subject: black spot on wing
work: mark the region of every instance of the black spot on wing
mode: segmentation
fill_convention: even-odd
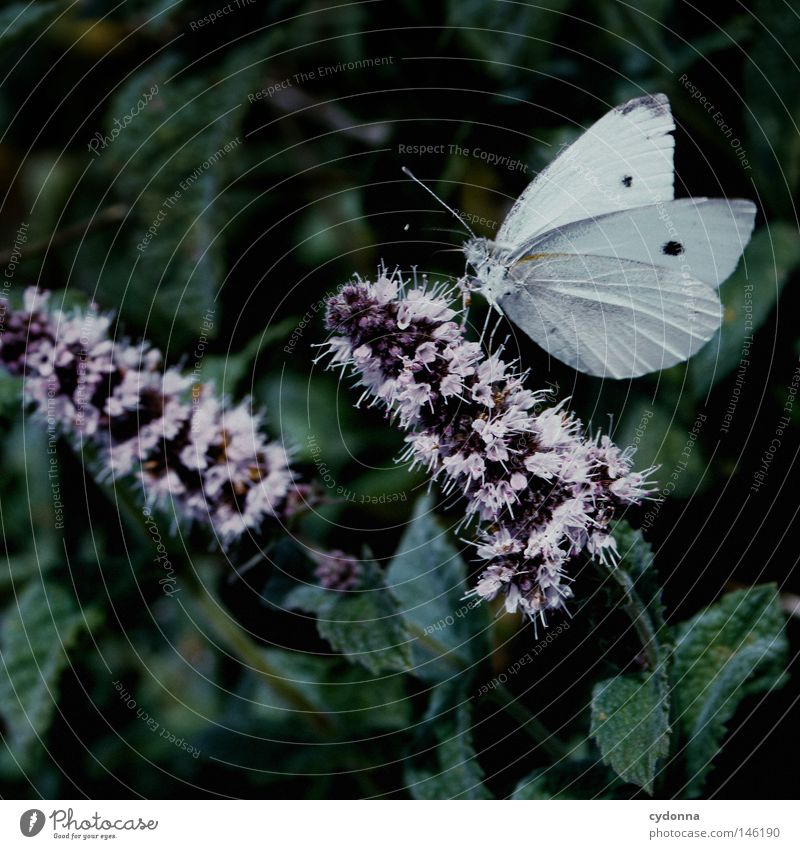
[[[626,175],[622,178],[621,182],[623,186],[627,187],[631,187],[633,181],[633,177],[630,175]]]
[[[661,251],[664,255],[673,256],[680,256],[684,251],[684,246],[679,242],[671,240],[662,245]]]

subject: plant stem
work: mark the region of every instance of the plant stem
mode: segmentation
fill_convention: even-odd
[[[256,644],[242,628],[223,609],[217,600],[204,585],[197,581],[191,581],[192,595],[208,622],[225,645],[246,667],[255,671],[265,679],[270,689],[277,693],[291,705],[293,712],[301,713],[321,734],[329,735],[332,729],[329,719],[319,712],[316,706],[270,662],[263,648]]]
[[[623,608],[631,620],[642,644],[644,655],[651,671],[662,671],[664,661],[657,636],[657,632],[647,607],[642,601],[635,589],[632,579],[624,570],[618,567],[612,567],[609,571],[612,577],[623,590],[624,597]]]
[[[548,728],[502,685],[497,685],[490,692],[491,698],[513,718],[520,723],[520,727],[554,760],[561,760],[569,755],[569,751]],[[467,671],[465,665],[443,644],[411,623],[406,623],[409,633],[457,670],[463,672]]]
[[[123,204],[115,204],[104,209],[90,218],[67,227],[53,234],[50,238],[42,240],[20,250],[20,259],[25,260],[44,253],[51,249],[68,243],[110,225],[121,222],[130,210]],[[14,253],[13,249],[0,252],[0,265],[8,265]]]
[[[553,761],[560,761],[570,756],[571,750],[563,743],[503,685],[496,685],[487,695],[499,706],[503,708],[538,745]]]

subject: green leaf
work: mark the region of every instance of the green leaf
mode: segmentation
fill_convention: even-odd
[[[328,590],[320,586],[308,583],[294,585],[279,599],[278,608],[282,607],[288,610],[299,610],[317,616],[328,616],[337,601],[337,593]],[[271,598],[269,603],[275,603]],[[272,588],[268,584],[268,590]]]
[[[647,615],[651,618],[654,628],[665,640],[669,637],[665,632],[664,607],[661,598],[661,588],[654,562],[655,558],[650,544],[645,538],[641,530],[632,528],[626,521],[617,521],[613,527],[613,534],[621,560],[618,567],[630,576],[633,588],[644,605]]]
[[[341,490],[349,487],[350,481],[339,477],[341,466],[370,446],[370,434],[354,424],[353,407],[342,399],[335,385],[324,377],[302,376],[288,370],[279,374],[276,370],[259,381],[255,394],[273,414],[273,429],[280,432],[293,447],[293,456],[300,462],[312,461],[317,469],[317,477],[332,497],[342,496]],[[341,428],[329,427],[333,415],[341,424]]]
[[[362,206],[362,197],[358,192],[347,190],[318,200],[301,221],[296,238],[296,249],[302,252],[304,261],[310,264],[318,264],[328,261],[331,255],[335,255],[343,242],[355,244],[369,244],[370,232],[365,222],[365,212]]]
[[[730,593],[677,628],[672,675],[678,718],[687,746],[688,793],[695,796],[699,793],[724,736],[727,724],[743,698],[781,685],[785,679],[788,645],[784,630],[784,618],[778,603],[776,586],[770,584]]]
[[[74,648],[84,630],[94,628],[100,619],[96,611],[79,609],[72,595],[55,583],[33,581],[4,614],[0,635],[0,712],[6,724],[11,747],[19,759],[30,762],[37,740],[47,733],[54,715],[58,698],[58,683],[62,672],[69,664],[68,652]]]
[[[22,386],[22,379],[11,375],[4,371],[0,371],[0,415],[10,417],[14,415],[22,406],[21,394]]]
[[[412,648],[415,675],[429,681],[446,681],[471,666],[486,653],[485,643],[486,613],[484,607],[465,602],[463,597],[467,589],[465,564],[432,513],[433,500],[426,496],[418,501],[408,527],[387,570],[386,584],[396,600],[408,630],[415,639]]]
[[[345,597],[340,597],[328,612],[326,617],[317,619],[317,627],[320,635],[330,643],[333,648],[344,653],[350,661],[360,663],[374,674],[395,671],[408,671],[412,664],[410,640],[388,591],[384,589],[375,589]]]
[[[105,136],[113,139],[95,152],[97,166],[114,184],[114,189],[122,200],[136,202],[123,231],[126,250],[115,249],[99,286],[111,302],[120,302],[123,317],[142,326],[150,323],[166,329],[176,347],[186,346],[193,353],[199,337],[215,335],[202,323],[224,279],[226,236],[237,211],[230,206],[225,192],[240,171],[238,164],[244,142],[243,123],[248,107],[247,94],[258,88],[260,71],[258,62],[265,54],[265,40],[252,40],[232,51],[223,65],[193,73],[182,73],[182,59],[171,53],[130,77],[111,100]]]
[[[484,785],[484,772],[477,759],[472,740],[470,700],[460,698],[463,688],[459,682],[440,685],[434,689],[429,707],[424,720],[423,735],[435,741],[435,745],[407,767],[406,776],[410,793],[416,799],[434,800],[443,799],[489,799],[493,796]]]
[[[359,663],[374,674],[397,671],[409,671],[412,664],[411,640],[398,613],[396,604],[383,582],[383,571],[373,561],[365,559],[360,564],[361,572],[357,589],[344,592],[326,589],[314,583],[303,583],[296,571],[291,580],[272,580],[265,591],[270,603],[281,609],[298,610],[317,616],[317,629],[321,637],[329,642],[333,649],[341,652],[353,663]]]
[[[496,2],[490,4],[491,10],[487,18],[487,5],[485,0],[449,0],[447,7],[447,22],[456,32],[471,56],[486,60],[485,73],[507,78],[512,65],[522,63],[528,67],[535,67],[544,62],[552,51],[559,26],[564,23],[563,11],[569,6],[569,0],[543,0],[535,4]]]
[[[629,797],[622,788],[620,782],[606,769],[598,763],[588,760],[572,760],[559,762],[545,768],[538,768],[518,783],[512,795],[514,800],[591,799],[616,799]]]
[[[713,386],[737,368],[746,369],[749,356],[748,340],[765,321],[771,313],[791,270],[800,262],[800,243],[795,227],[780,222],[760,229],[755,233],[737,269],[732,276],[719,290],[724,308],[723,322],[718,332],[690,362],[689,371],[695,397],[702,397]]]
[[[4,558],[4,562],[0,562],[0,591],[15,587],[19,590],[20,586],[30,578],[34,576],[43,574],[48,566],[39,562],[32,553],[25,555],[10,555]]]
[[[57,443],[43,425],[41,420],[29,423],[19,415],[6,433],[0,453],[3,473],[0,485],[6,543],[21,555],[37,561],[43,571],[63,558],[62,529],[56,528],[57,520],[69,514],[56,512],[56,495],[63,497],[65,483],[61,474],[55,475],[51,461],[55,456],[52,451]],[[30,534],[31,522],[36,529],[35,547]],[[20,498],[19,493],[26,490],[26,497]],[[27,534],[21,531],[28,527]]]
[[[690,43],[682,43],[674,44],[672,51],[673,61],[670,66],[669,72],[670,80],[664,84],[668,87],[674,81],[679,73],[704,60],[708,60],[713,54],[730,49],[735,44],[740,44],[747,41],[753,30],[754,20],[751,15],[744,13],[729,18],[722,27],[715,26],[711,31],[694,35]],[[713,131],[719,131],[714,126]]]
[[[371,676],[339,659],[274,649],[264,652],[271,666],[283,679],[301,692],[313,708],[326,717],[337,729],[362,736],[364,729],[405,729],[410,721],[410,706],[407,700],[403,678],[399,676]],[[296,713],[296,707],[283,696],[278,688],[271,686],[268,678],[252,676],[256,680],[253,712],[265,722],[283,725],[293,723],[307,733],[303,718]]]
[[[616,522],[613,532],[621,559],[618,565],[609,569],[609,575],[622,589],[623,598],[622,605],[635,625],[651,670],[641,674],[620,676],[600,682],[593,687],[591,713],[591,735],[599,746],[603,762],[611,766],[620,778],[637,785],[652,794],[658,758],[667,757],[669,750],[669,697],[667,671],[668,651],[659,584],[654,570],[652,550],[640,531],[632,529],[626,522]]]
[[[28,40],[33,41],[35,35],[41,34],[52,21],[63,11],[67,9],[73,4],[67,0],[56,0],[49,2],[42,0],[34,2],[14,2],[0,12],[0,45],[6,49],[11,43],[24,37]],[[31,31],[38,30],[37,34]]]
[[[670,733],[668,707],[660,674],[652,673],[619,676],[597,683],[593,689],[591,711],[591,735],[599,746],[603,761],[613,769],[622,780],[636,784],[652,795],[658,759],[668,756]]]
[[[707,482],[707,467],[701,438],[692,440],[690,436],[697,412],[685,388],[678,387],[671,401],[669,397],[654,403],[649,399],[632,399],[630,404],[626,404],[624,417],[615,439],[619,445],[636,445],[635,463],[637,468],[642,469],[657,465],[662,466],[654,477],[663,489],[669,481],[669,497],[687,499],[695,495]],[[661,377],[661,388],[670,386],[662,373]],[[661,394],[669,395],[669,390]],[[690,443],[690,451],[685,450]]]
[[[785,215],[794,217],[793,197],[800,183],[800,135],[797,130],[800,119],[800,88],[796,84],[797,68],[793,48],[800,40],[800,21],[796,9],[766,0],[754,0],[751,13],[756,37],[747,51],[744,66],[744,112],[749,131],[749,144],[752,148],[751,164],[753,169],[747,173],[756,174],[759,190],[771,205]]]

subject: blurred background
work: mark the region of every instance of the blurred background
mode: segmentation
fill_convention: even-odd
[[[797,4],[764,0],[702,8],[668,0],[612,2],[466,0],[351,3],[143,0],[116,3],[39,1],[0,8],[0,38],[4,59],[0,89],[0,245],[4,298],[17,305],[27,284],[54,291],[58,303],[115,311],[121,335],[148,338],[172,362],[193,367],[202,341],[202,374],[234,398],[249,395],[266,411],[269,431],[289,443],[305,480],[317,480],[325,500],[297,529],[315,547],[372,553],[380,563],[392,554],[425,480],[394,464],[403,439],[375,410],[353,410],[357,392],[312,360],[325,337],[320,300],[355,273],[372,276],[380,263],[448,280],[464,272],[459,224],[399,170],[405,165],[468,219],[478,234],[491,236],[516,196],[563,145],[614,105],[642,93],[665,92],[676,116],[676,195],[753,198],[759,209],[755,235],[737,272],[722,288],[726,319],[719,335],[690,364],[631,382],[606,383],[569,371],[507,326],[502,329],[538,387],[553,384],[585,421],[638,448],[637,467],[661,464],[660,481],[677,472],[674,491],[656,508],[629,515],[654,546],[669,618],[684,619],[732,589],[775,580],[788,614],[793,658],[800,639],[795,540],[799,404],[787,403],[800,352],[796,191],[800,177],[800,21]],[[295,727],[296,716],[264,708],[257,686],[234,658],[214,648],[191,614],[163,597],[148,540],[66,445],[59,445],[66,529],[55,530],[47,473],[46,434],[21,415],[18,381],[0,376],[0,500],[4,553],[0,574],[4,651],[29,633],[18,600],[24,592],[34,619],[43,611],[35,596],[44,577],[63,623],[57,635],[47,617],[30,672],[37,714],[22,717],[0,683],[0,791],[3,796],[406,796],[402,774],[422,708],[421,696],[408,681],[378,679],[384,709],[357,718],[333,743],[321,743]],[[290,546],[220,553],[200,530],[174,530],[170,546],[177,572],[192,563],[214,584],[227,609],[266,646],[300,650],[287,677],[308,683],[313,701],[328,681],[363,680],[363,671],[332,655],[308,616],[281,611],[272,601],[287,573],[309,576],[313,566]],[[742,702],[705,791],[727,797],[792,797],[787,756],[797,748],[797,677],[780,691]],[[545,719],[579,715],[598,666],[615,665],[590,615],[581,615],[549,651],[546,681],[524,671],[513,684]],[[527,741],[509,718],[497,715],[474,732],[484,770],[498,795],[538,762],[515,763]],[[504,649],[487,662],[500,670],[534,639],[531,629],[503,620]],[[760,487],[752,488],[784,415],[790,416]],[[361,689],[339,687],[340,706],[351,704]],[[597,591],[589,576],[578,588],[579,602]],[[471,319],[480,327],[485,306],[475,302]]]

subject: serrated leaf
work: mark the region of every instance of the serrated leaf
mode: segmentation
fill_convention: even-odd
[[[660,674],[652,673],[619,676],[597,683],[593,689],[591,711],[591,735],[599,746],[603,761],[613,769],[622,780],[636,784],[652,795],[658,759],[668,756],[670,731],[668,704]]]
[[[341,652],[353,663],[359,663],[374,674],[409,670],[411,666],[411,640],[398,613],[396,604],[383,582],[383,571],[373,562],[365,559],[362,563],[358,589],[345,592],[327,589],[312,583],[302,583],[298,580],[277,582],[274,578],[269,584],[289,584],[282,594],[276,585],[276,592],[268,585],[266,595],[276,607],[290,610],[298,610],[317,616],[317,629],[321,637],[329,642],[333,649]]]
[[[278,649],[261,649],[243,636],[239,625],[227,617],[212,615],[210,622],[217,636],[237,656],[243,656],[249,669],[245,672],[245,686],[249,694],[245,700],[250,716],[276,727],[288,730],[299,739],[313,727],[327,735],[334,730],[361,737],[365,728],[405,728],[410,720],[410,706],[406,698],[404,677],[399,675],[375,676],[339,657]],[[208,620],[208,610],[217,610],[217,602],[210,604],[189,594],[181,603],[187,608],[191,622],[203,619]],[[207,571],[208,563],[200,571]],[[248,647],[242,652],[243,643]]]
[[[745,252],[745,256],[730,279],[720,287],[720,294],[724,309],[723,322],[717,333],[690,362],[689,370],[695,397],[702,397],[712,387],[738,367],[749,358],[749,351],[745,344],[770,315],[792,269],[800,263],[800,243],[795,227],[779,222],[762,228],[755,233]]]
[[[766,691],[783,683],[787,658],[788,644],[784,631],[784,618],[779,605],[776,586],[771,584],[730,593],[677,628],[672,675],[678,720],[687,744],[688,795],[698,795],[724,736],[727,722],[732,718],[738,705],[746,696]]]
[[[432,694],[430,704],[425,716],[423,729],[428,731],[427,739],[434,741],[434,746],[407,767],[406,778],[411,795],[416,799],[434,800],[443,799],[491,799],[492,795],[483,783],[484,772],[477,759],[472,740],[470,701],[462,697],[463,688],[460,682],[437,685]]]
[[[290,610],[297,610],[317,616],[328,616],[337,601],[337,594],[320,586],[311,584],[300,584],[291,587],[280,600],[278,606]],[[275,603],[270,598],[269,603]]]
[[[346,597],[340,597],[332,607],[316,621],[319,634],[330,643],[333,648],[344,653],[348,660],[361,664],[373,674],[395,671],[408,671],[412,664],[410,639],[386,589],[376,589]]]
[[[429,496],[418,501],[408,527],[386,573],[386,584],[399,606],[399,610],[414,641],[412,648],[414,674],[428,681],[443,681],[468,668],[486,653],[482,634],[486,621],[486,612],[482,606],[475,607],[465,602],[463,597],[467,589],[465,564],[432,513],[433,502]]]
[[[100,616],[93,610],[83,611],[78,608],[72,595],[58,585],[50,582],[33,581],[5,613],[0,631],[0,712],[6,724],[11,747],[19,759],[27,761],[32,757],[37,739],[45,735],[51,724],[58,699],[58,684],[61,674],[69,663],[68,652],[74,647],[83,630],[96,626]]]

